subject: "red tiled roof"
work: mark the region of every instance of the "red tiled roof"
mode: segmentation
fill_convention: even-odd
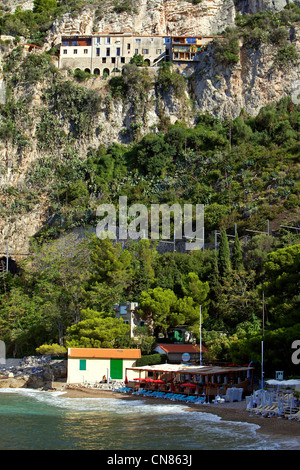
[[[185,344],[156,344],[156,347],[160,347],[162,349],[167,353],[199,353],[200,349],[199,345]],[[202,352],[206,352],[206,349],[202,344]]]
[[[137,359],[141,358],[141,349],[116,349],[94,348],[69,348],[68,357],[73,358],[93,358],[104,359],[111,358],[116,359],[114,358],[123,359]]]

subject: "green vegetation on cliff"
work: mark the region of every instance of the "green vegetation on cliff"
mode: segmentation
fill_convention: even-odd
[[[216,39],[214,42],[214,57],[217,62],[227,65],[236,65],[239,61],[239,40],[242,40],[244,47],[254,50],[258,48],[260,44],[271,44],[276,46],[277,50],[275,61],[275,66],[287,66],[292,63],[297,63],[299,59],[293,39],[295,25],[300,23],[300,6],[291,2],[282,11],[275,13],[272,11],[263,11],[250,15],[249,14],[243,15],[238,14],[235,19],[236,27],[229,27],[225,30],[223,39]]]
[[[27,161],[19,185],[3,184],[0,204],[1,216],[11,221],[22,214],[28,214],[43,200],[48,221],[32,241],[30,257],[20,265],[20,272],[16,276],[0,271],[0,336],[8,345],[8,354],[22,355],[47,350],[46,345],[108,347],[124,347],[137,346],[128,333],[128,326],[115,318],[113,304],[122,301],[138,301],[141,318],[153,320],[153,328],[140,328],[137,332],[143,353],[149,354],[156,340],[172,341],[172,328],[184,324],[199,339],[199,305],[202,305],[204,339],[210,359],[240,362],[259,361],[262,329],[262,299],[265,295],[265,314],[266,369],[269,373],[281,368],[292,374],[296,371],[290,359],[292,342],[300,336],[299,285],[299,236],[281,226],[285,217],[293,227],[299,222],[299,131],[300,107],[287,97],[264,106],[254,118],[242,111],[236,119],[222,121],[207,114],[199,114],[194,125],[188,126],[183,119],[171,125],[161,111],[161,101],[164,96],[182,99],[189,82],[165,63],[154,78],[141,61],[126,65],[123,74],[107,80],[103,96],[86,86],[85,76],[61,73],[54,65],[50,53],[23,56],[22,46],[17,46],[3,59],[3,75],[6,87],[6,103],[0,106],[0,137],[2,148],[16,156],[10,175],[16,175],[23,160]],[[77,227],[92,231],[97,222],[96,211],[98,204],[106,202],[118,205],[119,196],[127,196],[128,204],[141,203],[149,207],[154,203],[205,204],[205,250],[186,253],[162,253],[157,245],[145,240],[123,246],[88,236],[76,244],[70,234]],[[215,43],[215,59],[231,65],[236,63],[239,37],[250,49],[267,42],[278,45],[275,63],[280,67],[296,58],[294,46],[285,33],[299,18],[299,8],[293,5],[277,14],[266,12],[251,16],[237,17],[237,28],[226,31],[225,40]],[[34,11],[0,16],[1,33],[25,36],[37,44],[41,42],[50,23],[70,6],[70,2],[57,3],[50,1],[36,1]],[[125,105],[134,118],[129,126],[120,133],[120,141],[107,146],[95,144],[94,137],[102,134],[96,116],[103,111],[109,120],[113,103]],[[146,119],[149,93],[156,102],[160,125],[142,137],[140,131]],[[271,226],[271,233],[256,235],[256,231],[266,232],[268,220]],[[7,161],[1,163],[1,174],[5,175]],[[219,231],[218,246],[214,246],[215,231]],[[26,160],[31,151],[36,158]],[[238,235],[233,236],[235,223]]]

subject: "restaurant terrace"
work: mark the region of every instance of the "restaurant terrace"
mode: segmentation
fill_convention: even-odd
[[[136,376],[129,385],[136,388],[143,387],[152,390],[167,391],[185,394],[202,394],[213,397],[217,395],[225,395],[228,388],[234,387],[243,388],[243,394],[250,394],[253,390],[253,374],[254,368],[247,366],[238,366],[232,365],[224,367],[207,365],[199,366],[180,364],[161,364],[157,365],[152,365],[126,368],[125,375],[130,370],[132,375],[132,371],[136,371]]]

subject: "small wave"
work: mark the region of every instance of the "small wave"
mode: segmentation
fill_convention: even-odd
[[[130,401],[111,398],[75,398],[61,397],[65,392],[55,391],[43,391],[32,389],[0,389],[0,393],[11,394],[18,394],[25,399],[33,400],[31,405],[27,401],[25,413],[45,415],[59,415],[63,420],[70,419],[79,419],[78,423],[83,423],[82,418],[88,420],[93,419],[100,420],[103,426],[105,421],[108,430],[114,426],[123,426],[126,431],[127,426],[138,427],[142,433],[151,434],[158,426],[164,435],[169,435],[170,429],[184,448],[185,440],[193,438],[196,444],[209,447],[213,443],[220,448],[240,449],[255,450],[299,449],[299,440],[294,440],[265,438],[256,433],[259,426],[251,423],[222,420],[219,416],[200,410],[186,412],[186,404],[179,404],[147,403],[139,399]],[[42,403],[40,407],[34,406],[35,401]],[[12,412],[22,412],[18,408]],[[202,440],[200,444],[198,441],[198,435]]]

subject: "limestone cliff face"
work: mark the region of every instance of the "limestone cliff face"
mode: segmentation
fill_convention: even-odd
[[[154,86],[150,89],[143,105],[143,112],[139,117],[133,114],[131,102],[111,99],[106,81],[95,77],[81,85],[96,90],[102,97],[103,106],[94,118],[93,132],[89,138],[82,138],[76,142],[76,149],[81,157],[85,158],[89,148],[98,148],[100,144],[106,145],[115,142],[126,142],[133,124],[139,124],[140,136],[157,129],[162,115],[172,123],[184,119],[188,125],[194,125],[196,114],[208,112],[219,118],[236,118],[243,108],[249,115],[256,115],[263,106],[270,102],[290,94],[295,81],[299,80],[299,70],[294,64],[279,69],[274,66],[275,51],[271,45],[262,45],[255,50],[248,49],[241,44],[238,65],[228,67],[215,63],[212,52],[212,46],[203,54],[190,79],[190,87],[179,100],[170,92],[158,97]],[[181,0],[134,0],[132,12],[115,13],[113,0],[103,0],[98,10],[86,7],[78,17],[73,18],[67,13],[61,21],[56,21],[48,34],[45,49],[61,42],[61,35],[74,34],[89,34],[93,31],[132,31],[138,34],[184,35],[215,34],[234,24],[234,19],[237,13],[251,13],[264,9],[281,10],[289,0],[203,0],[197,5]],[[6,191],[5,196],[1,195],[0,242],[0,252],[5,252],[7,241],[13,253],[22,253],[28,251],[30,237],[39,231],[47,219],[47,197],[43,196],[26,210],[12,211],[17,198]],[[42,104],[43,84],[38,84],[34,90],[29,90],[33,95],[31,115],[34,122],[31,131],[31,146],[20,154],[16,146],[9,142],[0,142],[0,189],[10,187],[22,191],[30,192],[30,188],[26,187],[25,174],[32,162],[40,160],[44,154],[38,147],[35,136],[38,121],[35,112]],[[293,42],[300,55],[300,28],[295,28]],[[2,76],[0,72],[0,99],[4,99]],[[14,90],[15,100],[28,90]],[[155,70],[151,68],[150,73],[155,75]],[[18,260],[18,256],[13,254],[13,258]]]
[[[52,29],[48,35],[47,42],[53,44],[59,44],[61,35],[76,34],[90,34],[94,31],[103,32],[133,32],[137,34],[152,35],[196,35],[200,34],[207,35],[220,33],[228,26],[234,25],[234,20],[237,13],[253,13],[263,10],[281,11],[290,0],[203,0],[197,4],[182,0],[132,0],[132,7],[131,11],[117,12],[115,8],[115,2],[111,0],[103,0],[97,9],[89,6],[85,7],[79,16],[74,18],[69,14],[64,15],[63,19],[55,22]]]
[[[222,31],[225,27],[234,24],[236,9],[233,0],[203,0],[200,4],[194,5],[188,1],[178,0],[132,0],[133,10],[120,13],[115,11],[115,4],[110,0],[104,0],[98,10],[87,8],[83,10],[81,15],[76,18],[72,19],[70,14],[66,14],[61,21],[56,21],[48,37],[48,42],[55,44],[59,43],[61,34],[91,34],[93,30],[100,32],[133,32],[137,34],[151,35],[190,34],[216,34]]]
[[[22,259],[22,253],[28,253],[30,242],[30,238],[38,232],[48,220],[47,209],[49,204],[46,193],[39,189],[39,200],[25,210],[21,206],[16,209],[19,203],[18,194],[22,196],[31,192],[35,192],[35,188],[28,184],[26,177],[32,165],[40,161],[42,166],[42,160],[48,153],[40,149],[36,136],[36,132],[40,122],[39,110],[43,107],[42,97],[48,83],[39,83],[33,88],[26,91],[32,95],[31,110],[32,126],[30,130],[30,148],[21,151],[11,142],[0,142],[0,188],[9,188],[9,191],[1,191],[0,204],[0,209],[2,216],[0,220],[0,252],[5,254],[8,242],[12,258],[18,262]],[[171,123],[175,123],[178,119],[185,120],[188,125],[192,125],[194,121],[194,113],[189,102],[189,96],[186,90],[180,98],[176,98],[171,91],[158,98],[154,84],[156,71],[152,69],[149,72],[154,85],[146,94],[138,114],[134,111],[132,102],[119,99],[111,99],[107,81],[97,78],[93,78],[87,81],[84,86],[100,95],[102,99],[101,109],[94,115],[92,130],[89,137],[83,136],[76,141],[74,148],[80,158],[84,159],[90,149],[98,149],[100,145],[109,145],[113,143],[127,143],[148,133],[158,130],[162,114]],[[15,96],[16,100],[21,97],[25,90],[15,90]],[[60,154],[63,159],[63,149],[57,149],[56,156]]]
[[[239,63],[233,67],[225,67],[215,62],[211,53],[211,48],[201,56],[201,60],[198,65],[192,81],[192,89],[198,108],[202,112],[208,112],[221,119],[237,117],[243,108],[247,114],[254,116],[258,114],[259,110],[270,102],[278,100],[285,96],[291,96],[294,86],[299,80],[299,64],[288,64],[283,67],[276,67],[274,60],[276,53],[276,46],[262,44],[257,50],[249,50],[241,44]],[[295,29],[295,38],[293,42],[298,54],[300,54],[300,27]]]
[[[238,9],[242,14],[247,13],[251,13],[249,14],[255,13],[259,11],[268,10],[274,11],[274,12],[282,10],[287,4],[292,3],[288,0],[236,0],[236,4]],[[293,2],[296,3],[298,2]]]

